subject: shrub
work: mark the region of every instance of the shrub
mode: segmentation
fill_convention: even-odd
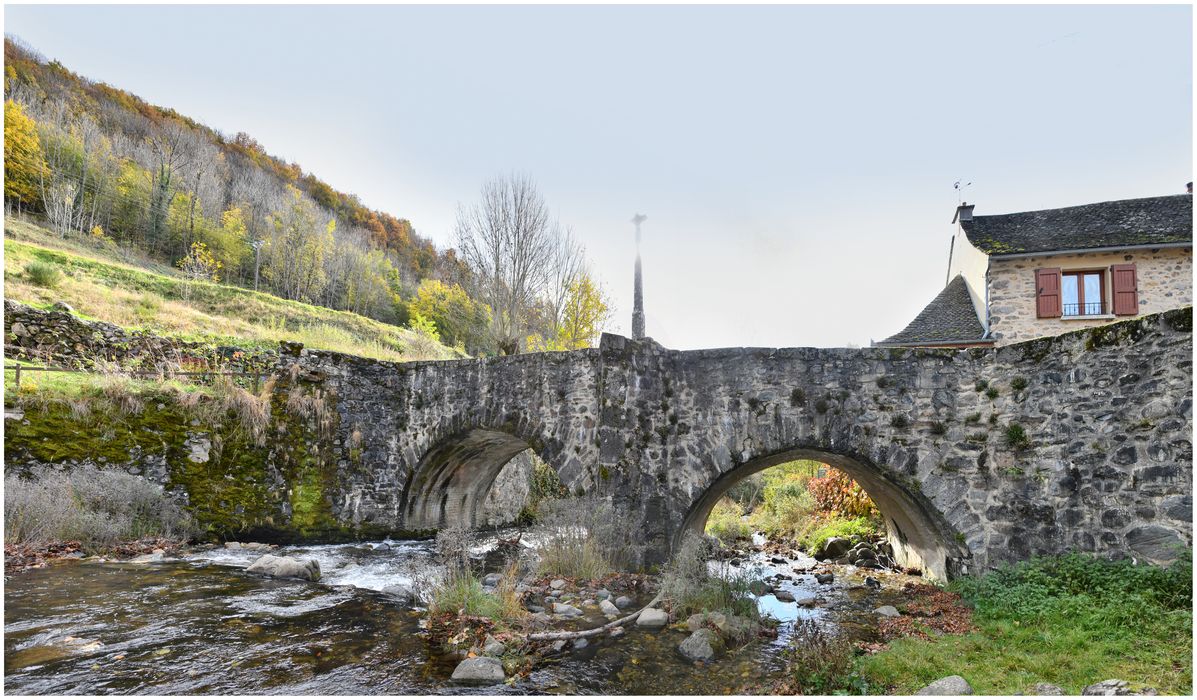
[[[750,594],[752,579],[747,573],[721,563],[716,564],[717,571],[712,575],[709,559],[711,553],[705,540],[693,535],[688,535],[661,574],[661,592],[664,598],[669,601],[672,614],[678,618],[701,612],[724,612],[754,620],[760,617],[755,599]]]
[[[540,559],[539,569],[542,573],[566,577],[594,579],[621,569],[631,562],[638,560],[639,537],[633,530],[632,519],[624,506],[593,493],[572,498],[561,498],[544,503],[541,509],[542,542],[538,548]]]
[[[854,540],[859,540],[881,534],[881,526],[876,518],[860,517],[848,519],[832,515],[824,515],[811,519],[809,527],[798,536],[798,544],[805,552],[816,552],[829,538],[838,537]]]
[[[719,500],[712,509],[707,521],[705,529],[708,534],[715,537],[726,545],[738,540],[751,538],[751,527],[743,520],[744,510],[736,501],[726,497]]]
[[[62,272],[55,264],[38,261],[34,261],[27,264],[24,269],[25,275],[31,283],[41,287],[52,288],[56,287],[63,277]]]
[[[782,688],[775,689],[778,693],[812,695],[855,694],[867,694],[869,690],[867,684],[854,670],[854,652],[851,643],[843,637],[829,635],[814,620],[802,619],[796,622],[790,649],[786,649],[787,667],[787,676]]]
[[[876,507],[862,487],[841,470],[829,468],[826,476],[812,479],[808,482],[807,487],[817,508],[821,510],[851,518],[873,516],[877,515]]]
[[[178,540],[190,539],[198,532],[190,515],[168,497],[161,487],[142,478],[119,471],[98,469],[93,467],[79,467],[68,472],[45,468],[34,470],[24,477],[13,474],[5,476],[5,541],[9,544],[47,544],[52,542],[77,540],[86,551],[102,551],[118,544],[152,536]]]

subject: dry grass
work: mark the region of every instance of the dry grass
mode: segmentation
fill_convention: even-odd
[[[118,261],[120,253],[85,247],[83,243],[60,240],[35,233],[42,230],[28,222],[6,221],[5,268],[5,297],[43,308],[57,301],[66,301],[82,316],[107,321],[127,328],[143,328],[163,336],[245,347],[272,347],[280,341],[300,342],[309,347],[392,361],[446,359],[462,355],[420,334],[354,314],[301,303],[237,287],[202,282],[190,284],[163,266],[135,267]],[[27,273],[28,265],[50,265],[63,274],[52,289],[39,285]]]

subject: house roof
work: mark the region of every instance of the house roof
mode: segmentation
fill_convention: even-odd
[[[1183,194],[1105,202],[1064,208],[999,215],[975,216],[960,222],[972,246],[990,255],[1001,255],[1160,244],[1192,243],[1192,195]]]
[[[992,339],[984,339],[984,327],[978,318],[965,281],[961,275],[957,275],[918,315],[907,327],[900,332],[875,344],[879,346],[944,345],[979,343],[991,343]]]

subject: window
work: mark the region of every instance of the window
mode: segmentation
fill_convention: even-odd
[[[1062,273],[1061,281],[1062,303],[1062,315],[1066,317],[1103,315],[1108,313],[1105,298],[1105,278],[1104,271],[1070,271]]]

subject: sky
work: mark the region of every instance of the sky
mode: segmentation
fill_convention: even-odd
[[[971,183],[964,195],[979,216],[1181,192],[1192,177],[1192,9],[1187,6],[589,6],[353,6],[7,6],[4,29],[81,75],[123,88],[229,134],[244,130],[266,148],[375,208],[405,218],[440,247],[450,247],[456,206],[474,201],[484,180],[515,171],[532,175],[559,221],[572,227],[616,307],[609,331],[630,334],[635,213],[643,213],[644,289],[648,335],[671,348],[869,345],[902,329],[944,285],[958,179]]]

